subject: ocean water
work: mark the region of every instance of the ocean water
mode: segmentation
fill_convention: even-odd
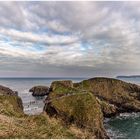
[[[115,139],[140,139],[140,113],[123,113],[118,116],[114,118],[109,119],[105,119],[105,127],[107,132],[110,137],[110,138]],[[133,83],[139,85],[140,85],[140,78],[122,78],[119,80],[127,81],[125,82]]]
[[[30,89],[34,86],[39,85],[50,86],[50,85],[52,81],[61,80],[72,80],[74,82],[78,82],[84,80],[84,78],[0,78],[0,85],[6,86],[10,88],[15,91],[18,91],[18,95],[21,97],[23,104],[24,108],[24,112],[27,114],[31,115],[34,114],[38,114],[42,112],[44,104],[43,102],[46,97],[34,97],[33,98],[32,93],[29,92],[29,88]]]

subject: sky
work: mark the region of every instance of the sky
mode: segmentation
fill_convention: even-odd
[[[140,2],[130,2],[125,1],[119,2],[102,2],[88,1],[90,2],[82,1],[65,2],[45,1],[35,2],[31,1],[21,2],[0,2],[0,77],[86,77],[103,76],[114,77],[118,75],[131,75],[140,74],[140,7]]]

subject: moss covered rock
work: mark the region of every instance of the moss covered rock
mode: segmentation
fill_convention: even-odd
[[[47,112],[48,115],[58,117],[62,119],[66,124],[75,124],[77,127],[82,128],[88,130],[89,133],[92,133],[92,136],[95,138],[108,138],[105,131],[103,124],[103,115],[100,104],[99,103],[94,95],[89,92],[84,92],[78,89],[74,88],[72,87],[74,86],[65,86],[61,80],[60,83],[57,81],[58,82],[53,82],[53,86],[55,83],[55,87],[49,95],[46,100],[44,111]],[[90,137],[87,138],[91,138],[91,135]]]
[[[65,80],[63,81],[56,81],[52,82],[50,89],[53,91],[56,89],[59,90],[57,89],[63,87],[68,88],[73,88],[73,84],[71,80]]]
[[[80,89],[87,90],[91,92],[100,99],[105,101],[111,104],[112,104],[118,108],[119,112],[135,112],[140,111],[140,86],[138,86],[134,84],[128,83],[120,80],[109,78],[103,78],[99,77],[101,78],[94,78],[87,80],[85,80],[79,83],[75,83],[74,86],[75,88]]]
[[[47,115],[43,113],[39,115],[35,115],[29,116],[24,114],[23,110],[22,103],[21,99],[17,96],[9,95],[10,94],[6,95],[0,94],[0,138],[3,139],[7,138],[7,139],[11,138],[16,139],[20,138],[25,139],[41,139],[63,139],[84,138],[82,139],[89,138],[94,138],[92,134],[88,131],[84,130],[86,129],[79,128],[75,125],[65,125],[61,119],[57,118],[50,117]]]

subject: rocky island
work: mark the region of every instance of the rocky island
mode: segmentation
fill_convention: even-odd
[[[47,86],[35,86],[33,87],[28,91],[33,93],[31,94],[34,96],[44,96],[49,94],[49,87]]]
[[[74,83],[71,81],[53,81],[48,91],[46,99],[44,105],[44,111],[39,115],[35,115],[29,116],[24,113],[21,99],[16,95],[8,88],[2,86],[2,89],[0,86],[0,138],[98,138],[102,139],[105,138],[109,138],[104,127],[103,121],[105,117],[112,117],[117,115],[123,112],[140,112],[140,86],[122,81],[117,79],[97,77],[82,81],[78,83]],[[42,93],[43,87],[41,87],[42,90],[37,90],[36,93],[37,97],[41,93]],[[35,87],[31,91],[35,92]]]

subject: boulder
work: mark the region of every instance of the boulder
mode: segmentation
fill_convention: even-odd
[[[33,87],[28,91],[33,93],[31,94],[34,96],[44,96],[49,94],[49,87],[45,86],[36,86],[34,87]]]

